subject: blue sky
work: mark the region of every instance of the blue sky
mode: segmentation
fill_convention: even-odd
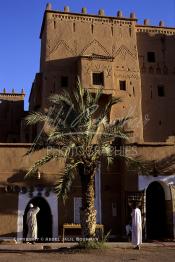
[[[39,35],[43,16],[47,0],[1,0],[0,3],[0,92],[5,88],[10,93],[13,87],[19,93],[23,87],[26,93],[25,106],[26,110],[28,107],[28,98],[31,86],[35,73],[39,71],[40,43]],[[80,12],[82,7],[87,7],[89,14],[97,14],[99,8],[104,8],[106,15],[115,16],[118,10],[122,10],[125,17],[129,16],[130,12],[135,11],[140,23],[143,23],[143,18],[149,18],[152,25],[157,25],[160,20],[164,20],[167,26],[175,26],[175,0],[106,0],[52,0],[51,2],[54,10],[59,10],[63,11],[65,5],[69,5],[72,12]]]

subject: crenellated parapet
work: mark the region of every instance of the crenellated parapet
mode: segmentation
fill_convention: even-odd
[[[61,10],[57,11],[52,9],[52,5],[51,3],[47,3],[46,7],[46,11],[58,12],[71,13],[72,13],[69,6],[64,6],[64,10],[62,12]],[[81,12],[81,14],[87,14],[85,15],[96,16],[92,14],[88,14],[87,12],[87,8],[86,7],[82,7]],[[98,16],[106,16],[105,14],[105,10],[103,9],[99,9],[98,12]],[[124,18],[123,15],[122,11],[120,9],[118,12],[117,10],[117,14],[116,17],[119,18]],[[130,15],[130,19],[136,19],[136,17],[135,13],[132,12]]]
[[[175,28],[170,27],[166,27],[162,26],[162,23],[158,24],[160,25],[158,26],[149,25],[149,22],[147,21],[145,21],[144,25],[136,25],[136,32],[141,33],[147,33],[156,34],[171,35],[175,35]]]
[[[21,93],[15,92],[14,88],[13,87],[12,92],[7,92],[5,88],[4,87],[3,92],[0,92],[0,100],[24,100],[25,96],[25,93],[23,88],[21,91]]]
[[[133,12],[131,12],[129,17],[125,17],[122,12],[121,10],[117,11],[116,16],[107,16],[104,9],[99,9],[97,13],[98,14],[89,14],[86,7],[82,8],[80,13],[74,13],[70,10],[69,6],[65,6],[63,11],[54,10],[52,9],[50,4],[47,4],[43,20],[40,36],[42,39],[42,34],[44,30],[45,27],[47,14],[49,15],[49,23],[53,23],[54,24],[54,28],[56,28],[56,25],[57,21],[68,21],[73,23],[77,22],[81,22],[85,23],[86,22],[92,24],[92,26],[95,24],[100,24],[102,23],[107,25],[108,26],[130,26],[130,27],[137,22],[136,14]]]
[[[143,24],[144,25],[138,24],[136,24],[136,32],[143,33],[159,34],[170,35],[175,35],[175,28],[173,27],[167,27],[162,19],[158,24],[159,25],[152,25],[150,24],[150,20],[148,19],[144,19]]]
[[[160,33],[170,35],[174,35],[175,33],[175,28],[171,27],[166,27],[164,21],[160,21],[157,26],[155,25],[151,25],[149,19],[144,19],[143,25],[137,24],[137,18],[135,13],[131,12],[129,17],[127,17],[123,16],[123,14],[121,10],[117,11],[116,16],[107,16],[104,9],[99,9],[97,13],[98,14],[88,14],[87,8],[85,7],[81,8],[81,13],[77,13],[71,12],[70,8],[69,6],[65,6],[63,11],[59,10],[54,10],[53,11],[52,6],[49,2],[46,6],[46,10],[45,15],[48,11],[53,13],[53,19],[59,18],[71,21],[71,20],[75,21],[77,20],[81,21],[96,22],[110,23],[115,25],[116,24],[122,25],[123,24],[131,24],[131,22],[135,21],[136,25],[136,31],[139,32],[147,32]],[[42,28],[43,30],[43,25]],[[42,29],[41,32],[42,34]]]
[[[144,136],[146,140],[163,140],[170,133],[175,130],[173,125],[158,137],[157,129],[163,126],[166,121],[163,116],[165,115],[162,108],[161,118],[156,122],[156,111],[159,106],[159,100],[162,104],[167,100],[162,97],[168,96],[171,88],[168,86],[173,86],[175,73],[174,52],[174,42],[175,28],[167,27],[162,20],[154,26],[149,19],[144,19],[143,23],[139,24],[135,13],[131,12],[127,18],[121,10],[115,12],[115,16],[107,16],[105,9],[99,9],[93,14],[89,14],[87,8],[83,7],[79,13],[74,13],[67,5],[61,10],[54,10],[48,3],[44,16],[41,32],[41,60],[40,72],[42,72],[41,84],[38,84],[38,93],[42,93],[42,103],[38,102],[37,107],[45,110],[48,106],[47,98],[50,94],[63,88],[71,88],[70,84],[77,74],[80,76],[82,84],[92,90],[98,90],[98,86],[103,86],[103,90],[104,94],[123,97],[122,103],[111,110],[110,119],[123,116],[123,114],[132,114],[132,118],[138,123],[137,128],[134,124],[130,124],[134,130],[133,141],[142,141]],[[167,108],[174,108],[168,101]],[[150,98],[151,102],[154,98],[156,103],[147,102]],[[154,118],[148,117],[150,111]],[[66,83],[61,83],[64,78]],[[173,89],[171,97],[174,97]],[[145,122],[147,126],[144,128]],[[98,80],[96,83],[96,76]]]

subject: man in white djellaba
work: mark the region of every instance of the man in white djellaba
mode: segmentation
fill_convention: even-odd
[[[135,201],[133,204],[133,209],[131,214],[132,218],[132,244],[135,245],[135,249],[140,249],[140,246],[142,242],[142,221],[141,212],[139,208],[138,209],[137,204]]]
[[[34,243],[36,241],[37,237],[37,217],[36,217],[38,213],[40,210],[40,208],[38,207],[34,207],[34,206],[31,202],[29,206],[30,208],[27,214],[27,223],[28,227],[27,240],[30,242]]]

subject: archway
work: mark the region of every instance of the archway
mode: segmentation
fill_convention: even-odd
[[[37,215],[38,233],[38,237],[39,241],[48,241],[48,238],[52,238],[52,218],[51,211],[49,205],[45,199],[41,197],[35,197],[29,202],[25,210],[23,220],[23,237],[26,238],[27,234],[27,226],[26,221],[27,213],[29,209],[29,205],[31,202],[34,206],[38,206],[40,209],[39,213]]]
[[[165,198],[165,194],[164,190],[159,182],[152,182],[148,187],[146,193],[146,224],[147,238],[150,239],[162,239],[166,237],[167,230],[166,225],[166,213]]]

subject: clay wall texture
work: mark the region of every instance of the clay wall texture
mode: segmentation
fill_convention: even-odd
[[[116,17],[108,17],[103,14],[97,16],[84,14],[75,14],[67,12],[59,12],[49,10],[45,12],[41,33],[41,71],[43,75],[42,89],[43,97],[41,111],[48,107],[48,99],[49,95],[55,92],[60,92],[65,88],[61,86],[61,77],[65,76],[69,78],[67,88],[71,90],[76,83],[76,76],[79,76],[84,86],[95,92],[98,88],[102,87],[104,94],[109,94],[122,98],[122,103],[112,108],[110,116],[111,120],[125,116],[131,116],[132,118],[128,125],[133,132],[132,142],[155,141],[153,142],[165,141],[174,135],[174,124],[170,116],[174,112],[173,101],[175,93],[173,89],[175,73],[175,67],[173,57],[175,36],[175,29],[165,27],[161,21],[160,26],[151,26],[147,23],[145,26],[139,25],[133,15],[129,18],[124,18],[119,15]],[[104,82],[102,86],[93,84],[93,73],[99,73],[102,72],[104,77]],[[154,52],[155,62],[149,62],[147,57],[150,52]],[[120,85],[120,81],[126,81],[126,90],[121,90]],[[163,88],[163,95],[158,93],[158,87]]]
[[[68,77],[68,82],[67,89],[72,89],[76,82],[76,77],[79,76],[84,87],[89,88],[93,92],[102,87],[104,94],[116,96],[122,98],[123,102],[112,109],[110,117],[111,121],[124,115],[131,114],[137,119],[138,125],[134,131],[134,137],[138,140],[143,140],[142,127],[141,99],[141,82],[138,57],[137,52],[137,41],[135,29],[135,19],[119,19],[106,17],[90,16],[84,16],[80,14],[73,14],[54,12],[46,12],[44,20],[41,35],[41,71],[43,75],[43,87],[42,85],[43,98],[41,107],[43,110],[48,107],[48,96],[55,92],[60,92],[63,88],[61,85],[61,77],[65,76]],[[93,73],[103,73],[103,83],[101,86],[93,83]],[[120,90],[119,81],[126,81],[126,91]]]
[[[144,131],[144,141],[166,141],[169,136],[174,136],[174,132],[175,126],[174,122],[172,118],[175,112],[174,102],[175,94],[174,84],[175,78],[175,63],[173,58],[175,54],[175,36],[171,34],[175,31],[168,29],[165,33],[161,33],[160,27],[157,33],[155,33],[155,29],[146,30],[146,32],[137,32],[137,41],[141,75],[142,101],[142,109],[143,115],[149,115],[149,120],[145,126]],[[148,52],[154,52],[155,56],[154,62],[149,62],[147,56]],[[164,90],[164,95],[160,96],[158,93],[158,88],[162,86]]]
[[[4,143],[8,142],[12,143],[19,142],[20,140],[21,119],[24,117],[24,94],[6,93],[0,93],[0,143]]]
[[[175,109],[174,105],[175,87],[175,67],[174,54],[175,28],[167,28],[163,26],[138,25],[133,13],[130,18],[122,18],[121,13],[116,17],[106,17],[101,11],[100,15],[74,14],[66,12],[48,10],[45,12],[41,31],[41,47],[40,72],[36,74],[31,90],[29,101],[29,111],[38,111],[47,112],[49,105],[49,96],[55,93],[59,93],[65,90],[73,91],[79,76],[83,86],[95,93],[99,88],[103,88],[104,100],[100,102],[102,107],[109,95],[122,98],[122,102],[111,109],[110,121],[126,116],[131,118],[128,124],[128,128],[133,131],[130,142],[136,148],[136,154],[146,160],[155,161],[161,164],[174,163],[175,125],[173,119]],[[41,175],[41,180],[24,180],[25,174],[35,160],[40,159],[45,152],[41,151],[26,157],[24,157],[31,144],[7,144],[7,142],[23,142],[32,142],[43,126],[26,128],[23,119],[24,114],[23,107],[23,96],[15,96],[11,94],[0,94],[0,122],[1,126],[0,133],[0,142],[6,142],[0,145],[0,183],[2,191],[8,185],[28,186],[42,184],[46,186],[54,184],[58,176],[64,173],[64,160],[60,158],[56,165],[54,161],[40,169]],[[138,191],[138,174],[133,172],[129,173],[125,168],[125,164],[116,160],[109,169],[104,160],[101,171],[102,175],[101,185],[102,221],[105,226],[105,233],[112,228],[112,234],[119,235],[125,234],[126,212],[127,207],[125,192]],[[0,192],[0,200],[2,204],[0,210],[1,220],[0,235],[15,235],[17,219],[17,194],[13,193],[12,201],[10,193]],[[73,223],[73,198],[81,195],[80,183],[76,179],[71,191],[71,197],[66,201],[66,209],[62,201],[58,201],[59,217],[59,232],[61,232],[62,223]],[[171,203],[167,203],[169,232],[172,223],[171,219],[172,209]],[[94,82],[94,74],[98,74],[98,84]],[[9,228],[5,226],[8,220]],[[116,214],[114,211],[116,206]]]
[[[42,158],[47,152],[42,150],[31,154],[26,156],[27,151],[31,148],[31,144],[0,144],[0,181],[2,185],[23,185],[28,184],[28,185],[41,183],[54,185],[58,173],[59,175],[63,174],[64,166],[64,161],[61,157],[58,161],[47,164],[40,168],[41,178],[38,182],[35,176],[32,180],[32,177],[25,180],[24,176],[34,163],[36,161]]]

